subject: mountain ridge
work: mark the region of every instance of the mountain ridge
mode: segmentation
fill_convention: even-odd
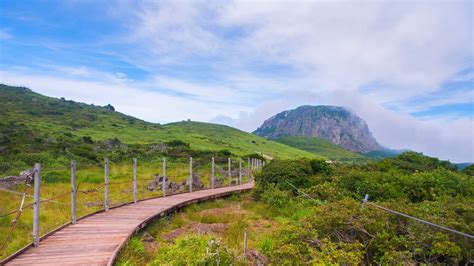
[[[283,111],[267,119],[254,133],[258,135],[272,140],[287,136],[298,136],[317,137],[331,142],[353,152],[366,153],[372,151],[385,149],[375,140],[365,121],[346,108],[338,106],[319,105],[317,106],[303,105],[295,109]]]

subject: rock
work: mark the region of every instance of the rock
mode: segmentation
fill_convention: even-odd
[[[215,179],[214,182],[214,186],[215,188],[222,187],[223,183],[223,180],[219,179]]]
[[[155,240],[156,239],[147,232],[146,232],[142,235],[141,239],[142,241],[147,242],[154,242]]]
[[[33,172],[33,170],[27,170],[20,172],[20,173],[19,177],[23,180],[25,180],[27,178],[32,178]]]
[[[19,176],[8,176],[1,178],[0,179],[0,187],[9,188],[11,188],[21,184],[25,183],[25,182],[27,178],[31,181],[33,178],[32,173],[34,172],[31,170],[27,170],[20,172]]]
[[[255,250],[251,249],[250,248],[247,252],[246,256],[248,261],[251,265],[268,265],[269,263],[269,261],[267,257],[263,254]]]
[[[7,188],[11,188],[21,184],[24,183],[24,179],[20,177],[16,176],[7,176],[0,179],[0,187]]]
[[[286,136],[299,136],[318,137],[333,143],[351,151],[364,153],[376,150],[383,150],[383,148],[375,139],[372,135],[365,121],[355,114],[345,108],[336,106],[301,106],[293,110],[290,110],[279,113],[265,121],[254,133],[261,136],[271,139],[275,139]]]
[[[163,178],[163,176],[160,176],[158,173],[156,176],[156,179],[152,181],[147,184],[147,188],[149,191],[162,190]],[[171,181],[167,181],[166,184],[166,190],[168,194],[172,194],[180,190],[182,186],[179,184]]]
[[[199,189],[203,189],[204,187],[204,186],[199,176],[198,175],[193,173],[192,178],[192,184],[193,190]],[[185,179],[187,180],[183,180],[182,185],[186,186],[186,188],[189,187],[189,179]]]

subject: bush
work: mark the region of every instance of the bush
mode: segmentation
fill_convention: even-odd
[[[314,159],[310,161],[311,169],[312,167],[313,174],[323,174],[327,175],[331,173],[332,171],[332,169],[328,163],[325,162],[327,161],[320,159]]]
[[[221,240],[210,235],[190,234],[176,239],[175,244],[166,244],[160,248],[152,264],[153,265],[164,265],[162,264],[171,265],[227,265],[234,264],[236,261],[234,254],[227,248],[221,245]]]
[[[256,177],[256,181],[259,185],[261,189],[266,188],[270,184],[274,184],[277,188],[285,190],[292,190],[292,188],[287,182],[287,181],[299,188],[305,188],[310,186],[314,184],[310,177],[313,173],[313,170],[309,161],[305,160],[274,160],[267,164],[266,164],[265,168]]]

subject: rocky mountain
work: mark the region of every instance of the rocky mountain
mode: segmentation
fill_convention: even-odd
[[[293,110],[284,111],[266,120],[254,133],[269,139],[276,139],[286,136],[302,136],[317,137],[329,141],[346,149],[355,152],[367,153],[371,151],[384,149],[374,138],[364,120],[345,108],[336,106],[301,106]]]

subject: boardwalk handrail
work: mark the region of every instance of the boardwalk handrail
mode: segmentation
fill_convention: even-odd
[[[368,195],[367,193],[362,201],[362,206],[367,205],[383,210],[389,213],[404,217],[410,219],[414,220],[421,223],[434,227],[453,233],[470,239],[474,239],[474,236],[469,234],[458,231],[447,227],[423,220],[419,218],[415,217],[384,207],[368,201]]]
[[[4,214],[0,215],[0,217],[10,215],[24,209],[33,207],[35,208],[33,220],[33,242],[30,243],[1,261],[0,266],[16,257],[29,248],[33,246],[38,247],[41,240],[58,231],[80,220],[102,212],[107,212],[108,210],[143,201],[167,196],[192,192],[192,158],[190,165],[189,191],[183,191],[171,194],[167,193],[165,183],[163,182],[163,195],[149,197],[137,200],[137,188],[136,181],[158,180],[158,177],[147,179],[136,179],[136,159],[133,158],[134,166],[133,180],[120,182],[108,182],[108,165],[109,161],[105,159],[104,183],[94,189],[79,190],[75,183],[76,181],[76,166],[74,161],[71,162],[71,191],[48,199],[40,198],[40,192],[39,181],[41,177],[41,164],[36,164],[31,174],[35,177],[29,180],[35,182],[34,198],[34,202],[30,204],[24,205],[24,200],[28,186],[26,185],[24,195],[20,209]],[[57,199],[66,196],[72,194],[71,205],[71,221],[64,224],[41,236],[39,235],[40,221],[39,217],[40,207],[40,203],[53,202]],[[101,188],[105,188],[104,195],[104,208],[85,215],[76,219],[76,201],[75,199],[77,191],[84,194],[98,192]],[[116,206],[108,206],[109,197],[107,191],[109,185],[121,185],[119,184],[133,183],[133,201],[122,202]],[[248,166],[250,171],[246,174],[248,183],[252,180],[255,172],[260,170],[263,163],[258,159],[252,157],[247,160],[253,164]],[[9,240],[9,236],[15,228],[14,226],[20,217],[21,213],[16,218],[12,224],[11,230],[4,242],[0,250],[5,248]],[[239,166],[239,178],[236,178],[236,185],[242,184],[242,168]],[[211,186],[210,190],[214,188],[214,162],[212,166]],[[166,171],[165,162],[163,159],[163,171]],[[229,179],[229,187],[232,186],[232,178]],[[231,178],[230,164],[229,165],[229,172]],[[227,159],[230,162],[230,158]]]

